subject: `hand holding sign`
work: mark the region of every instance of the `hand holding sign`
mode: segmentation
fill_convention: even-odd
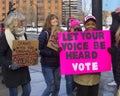
[[[64,30],[57,26],[56,26],[52,28],[52,31],[48,42],[47,47],[48,47],[56,51],[58,51],[58,37],[57,37],[59,32],[64,32]]]
[[[69,33],[71,32],[61,33],[59,35],[59,48],[60,46],[63,50],[60,53],[61,73],[64,74],[79,74],[90,73],[106,71],[111,70],[111,56],[108,52],[108,48],[111,47],[110,35],[110,31],[90,31],[88,32],[75,32]]]

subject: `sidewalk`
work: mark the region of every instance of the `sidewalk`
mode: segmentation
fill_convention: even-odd
[[[31,66],[30,69],[31,81],[31,85],[32,89],[31,94],[30,96],[41,96],[41,95],[44,90],[46,86],[45,82],[44,81],[43,74],[42,76],[41,68],[40,64],[39,64],[35,66]],[[101,80],[99,90],[99,95],[97,96],[114,96],[115,88],[115,86],[107,86],[107,83],[113,80],[112,72],[110,71],[111,72],[107,72],[101,73]],[[60,89],[59,96],[67,96],[66,93],[66,89],[65,87],[66,85],[64,76],[62,76],[61,80],[61,84],[60,88],[61,87]],[[0,96],[8,96],[8,91],[6,87],[0,82]],[[0,74],[0,81],[2,80],[2,76]],[[19,88],[20,90],[19,89],[20,93],[19,96],[22,96],[20,95],[21,93],[21,88]]]
[[[31,83],[32,89],[31,96],[41,96],[41,95],[44,90],[46,86],[45,82],[44,81],[43,75],[42,74],[40,65],[36,65],[38,66],[34,66],[30,67],[31,79],[32,77]],[[67,96],[66,93],[65,85],[66,87],[65,82],[64,76],[62,76],[61,81],[61,86],[59,94],[59,96]]]
[[[43,76],[41,72],[41,68],[40,65],[38,65],[36,66],[30,67],[31,76],[32,78],[31,82],[32,88],[31,96],[41,96],[41,95],[45,88],[46,87]],[[105,72],[101,73],[101,79],[99,89],[99,95],[97,96],[114,96],[116,88],[116,86],[108,86],[107,83],[112,81],[113,79],[113,75],[111,71],[107,72]],[[60,89],[59,96],[67,96],[66,93],[66,89],[65,85],[66,87],[65,83],[66,84],[64,76],[62,76],[61,80],[61,84],[60,88],[61,87]]]

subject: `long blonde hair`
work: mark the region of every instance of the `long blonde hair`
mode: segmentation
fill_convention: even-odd
[[[44,30],[51,30],[52,26],[51,24],[51,20],[54,18],[58,19],[58,17],[54,14],[49,14],[46,19],[45,23],[43,27]],[[58,25],[59,27],[59,24]]]

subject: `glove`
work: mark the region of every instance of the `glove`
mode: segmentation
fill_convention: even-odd
[[[112,47],[110,47],[107,49],[108,51],[111,55],[113,54],[113,50]]]
[[[16,70],[20,68],[20,66],[15,62],[13,62],[10,66],[9,64],[9,68],[12,70]]]

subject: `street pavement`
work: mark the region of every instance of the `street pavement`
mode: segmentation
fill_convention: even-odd
[[[40,63],[38,65],[32,66],[29,67],[30,71],[31,79],[31,85],[32,89],[31,94],[30,96],[41,96],[41,95],[44,90],[46,86],[42,73]],[[113,78],[112,71],[108,71],[110,72],[105,72],[101,73],[101,79],[99,89],[99,95],[97,96],[114,96],[116,90],[116,86],[108,86],[107,83],[113,80]],[[66,84],[64,76],[62,76],[61,80],[61,84],[60,89],[59,96],[67,96],[66,93],[66,88],[65,84]],[[8,89],[0,82],[0,96],[8,96]],[[19,87],[19,96],[21,96],[21,87]],[[2,80],[2,75],[0,75],[0,81]]]
[[[46,87],[43,76],[42,74],[40,65],[36,65],[38,66],[34,66],[30,67],[31,79],[32,77],[31,83],[32,89],[31,96],[41,96],[41,95],[45,88]],[[101,73],[101,77],[99,89],[99,95],[97,96],[114,96],[114,95],[116,91],[116,86],[108,86],[107,83],[112,81],[113,80],[113,76],[112,71],[107,71],[109,72],[105,72]],[[59,96],[67,96],[66,91],[66,82],[64,76],[62,76],[61,80],[61,84],[60,89]]]

